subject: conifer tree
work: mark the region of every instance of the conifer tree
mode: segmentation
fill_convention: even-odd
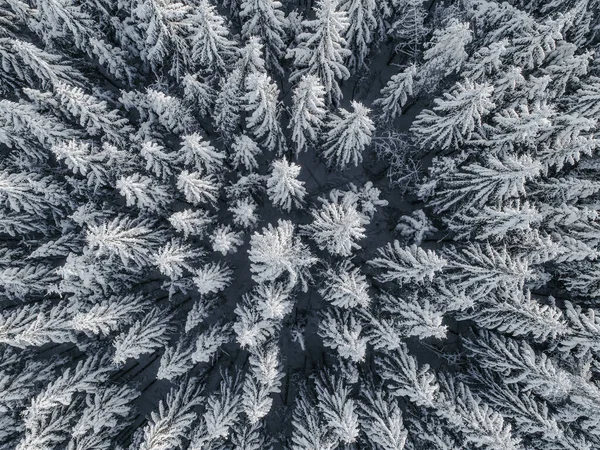
[[[468,56],[465,48],[472,40],[472,33],[469,27],[468,23],[462,23],[455,19],[451,19],[446,27],[442,29],[435,30],[429,47],[424,53],[425,64],[422,70],[430,77],[427,84],[435,86],[439,80],[451,74],[458,72]]]
[[[193,134],[183,137],[181,151],[183,155],[183,163],[192,167],[199,171],[205,171],[208,173],[218,173],[221,169],[226,156],[222,153],[218,151],[201,137],[197,132]]]
[[[417,69],[415,65],[410,65],[401,72],[393,76],[381,91],[382,97],[374,101],[373,104],[381,108],[380,119],[384,122],[390,122],[402,114],[402,109],[408,101],[408,97],[413,95],[415,90],[414,85],[414,79],[417,73]]]
[[[248,76],[246,83],[245,108],[250,115],[247,118],[246,123],[249,128],[257,139],[262,139],[262,144],[270,150],[281,149],[283,136],[278,119],[278,101],[279,91],[268,75],[257,73],[253,73]]]
[[[294,89],[293,106],[293,111],[290,123],[290,127],[292,130],[292,140],[296,145],[295,153],[300,153],[307,149],[309,144],[315,144],[317,140],[317,133],[323,125],[323,120],[325,116],[326,112],[324,100],[325,90],[317,77],[313,75],[304,75]]]
[[[201,0],[193,9],[190,19],[192,26],[191,47],[191,55],[195,64],[208,74],[221,74],[230,66],[231,61],[235,54],[235,43],[229,39],[229,32],[225,26],[225,21],[223,17],[219,15],[214,6],[210,4],[208,0]]]
[[[418,116],[411,128],[416,137],[418,143],[422,148],[430,145],[439,146],[443,149],[456,146],[469,139],[476,128],[482,126],[482,118],[496,106],[490,101],[493,89],[490,85],[481,85],[472,83],[467,79],[462,83],[456,83],[456,89],[451,93],[445,95],[445,100],[436,99],[433,111],[425,110]]]
[[[249,172],[258,168],[258,164],[256,158],[261,152],[259,146],[249,137],[245,134],[237,135],[232,145],[232,157],[231,157],[233,165],[237,168],[242,166]]]
[[[403,249],[398,241],[394,241],[393,245],[389,242],[386,247],[378,249],[379,257],[368,262],[373,266],[386,271],[377,276],[380,281],[385,282],[395,281],[401,285],[406,282],[421,282],[427,278],[431,280],[436,272],[444,268],[447,264],[446,260],[430,250],[425,250],[414,245]]]
[[[287,25],[287,21],[281,8],[282,4],[278,1],[270,0],[245,0],[241,2],[240,11],[240,17],[243,21],[242,31],[242,35],[246,40],[252,36],[258,36],[265,46],[265,61],[269,67],[279,74],[284,72],[278,60],[283,56],[285,44],[284,42]]]
[[[326,147],[324,154],[328,161],[328,165],[343,169],[350,164],[356,166],[363,160],[362,152],[371,142],[371,137],[375,127],[372,121],[369,117],[370,110],[358,102],[352,101],[353,112],[350,112],[340,108],[340,115],[334,115],[328,125],[327,140]]]
[[[116,364],[124,364],[128,358],[138,358],[140,355],[153,352],[157,349],[162,347],[167,343],[169,336],[174,330],[171,324],[173,317],[164,311],[157,308],[154,308],[141,319],[137,321],[126,331],[116,337],[113,343],[115,349],[113,360]]]
[[[290,285],[294,285],[299,281],[305,290],[308,276],[308,269],[316,262],[316,258],[311,255],[308,248],[298,237],[294,236],[294,227],[291,222],[279,220],[276,228],[270,224],[260,232],[256,232],[251,236],[249,258],[252,263],[250,268],[255,282],[273,281],[283,274],[288,274]]]
[[[319,247],[326,250],[335,255],[350,256],[353,250],[361,247],[355,242],[365,237],[365,225],[369,223],[369,219],[365,215],[358,211],[356,203],[352,197],[347,195],[339,198],[331,194],[330,199],[320,198],[322,204],[321,208],[311,210],[313,222],[302,228],[302,233],[309,236],[316,241]]]
[[[348,14],[344,11],[340,11],[337,2],[333,0],[320,0],[316,5],[316,18],[312,20],[306,20],[302,22],[303,31],[298,37],[299,43],[297,47],[287,51],[286,58],[294,58],[294,65],[296,70],[291,77],[291,82],[299,79],[305,74],[314,75],[319,78],[325,89],[328,103],[336,105],[342,97],[338,81],[349,78],[350,74],[344,63],[345,59],[350,56],[352,52],[346,48],[346,42],[343,36],[349,25]]]
[[[347,0],[339,4],[340,11],[346,12],[348,17],[348,26],[344,34],[347,48],[352,50],[349,60],[349,67],[356,69],[361,69],[366,67],[366,58],[369,52],[370,43],[374,40],[374,34],[377,23],[376,18],[377,6],[374,0],[363,1],[355,0]]]
[[[301,207],[306,191],[303,182],[298,180],[300,172],[300,166],[294,163],[288,162],[284,157],[280,160],[275,160],[272,165],[271,175],[267,180],[267,193],[273,204],[287,211],[291,210],[292,206]]]
[[[398,11],[390,28],[390,32],[399,37],[400,41],[396,46],[396,50],[406,54],[414,60],[418,58],[425,36],[428,34],[429,30],[425,23],[427,18],[427,11],[423,0],[399,0],[395,5]]]

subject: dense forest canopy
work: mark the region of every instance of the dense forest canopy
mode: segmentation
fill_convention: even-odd
[[[597,132],[600,118],[600,0],[326,0],[282,2],[271,0],[0,0],[0,449],[35,450],[364,450],[591,450],[600,448],[600,187]]]

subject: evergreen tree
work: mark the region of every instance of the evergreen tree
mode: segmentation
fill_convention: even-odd
[[[225,21],[223,17],[218,14],[215,7],[206,0],[201,0],[193,7],[193,13],[190,18],[192,25],[193,34],[190,39],[191,47],[191,55],[195,64],[208,74],[220,74],[229,68],[231,61],[235,55],[235,43],[228,38],[229,32],[225,26]]]
[[[419,115],[411,127],[411,131],[415,134],[415,138],[421,147],[426,147],[430,145],[439,146],[443,149],[457,146],[469,139],[476,128],[482,126],[482,118],[496,106],[490,100],[493,90],[492,86],[475,84],[466,79],[464,83],[456,83],[456,89],[451,93],[445,95],[445,100],[436,99],[433,111],[425,110]]]
[[[295,153],[300,153],[307,149],[308,145],[317,143],[317,133],[323,125],[323,119],[326,113],[324,100],[325,90],[316,76],[312,75],[304,75],[294,89],[293,106],[293,111],[289,126],[292,130],[292,140],[296,145]]]
[[[308,269],[316,262],[316,258],[311,255],[307,246],[298,237],[294,236],[294,227],[291,222],[279,220],[276,229],[270,224],[260,232],[256,232],[251,236],[249,258],[252,263],[250,268],[255,282],[272,281],[284,274],[288,274],[290,285],[295,285],[299,280],[305,290],[308,276]]]
[[[293,163],[289,163],[284,157],[280,160],[275,160],[272,165],[272,171],[270,176],[267,180],[267,193],[273,204],[287,211],[291,211],[292,205],[298,208],[302,206],[303,199],[306,194],[306,190],[303,183],[297,179],[300,173],[300,166]]]
[[[343,98],[337,81],[349,78],[350,74],[344,63],[345,59],[350,56],[352,52],[346,48],[346,42],[343,36],[349,25],[349,21],[347,13],[338,9],[338,5],[335,0],[320,0],[315,7],[316,18],[312,20],[306,20],[302,22],[303,31],[298,37],[299,43],[297,47],[287,51],[286,58],[294,58],[294,65],[296,70],[291,77],[291,82],[299,79],[305,74],[317,76],[325,88],[328,103],[336,104]]]
[[[350,256],[353,250],[361,248],[355,241],[365,237],[365,225],[369,223],[369,219],[365,215],[358,211],[356,203],[352,196],[345,195],[338,199],[333,193],[329,199],[319,198],[322,204],[321,208],[311,210],[313,222],[302,228],[302,233],[309,236],[318,243],[319,248],[324,249],[335,255]]]
[[[353,50],[349,57],[349,67],[356,69],[361,69],[366,68],[366,58],[369,52],[370,43],[374,40],[374,34],[377,23],[376,18],[377,6],[374,0],[361,1],[359,0],[347,0],[340,3],[339,10],[347,13],[348,21],[348,26],[344,35],[347,48]]]
[[[279,91],[268,75],[257,73],[253,73],[248,76],[246,83],[246,94],[244,98],[246,106],[246,111],[250,113],[246,120],[247,125],[257,139],[263,139],[263,145],[270,150],[281,149],[283,144],[282,139],[283,138],[278,119],[278,101]]]
[[[371,135],[375,128],[372,121],[368,115],[370,110],[354,100],[352,103],[353,111],[351,112],[340,108],[340,116],[334,115],[328,126],[326,149],[323,154],[327,159],[329,165],[342,169],[351,163],[356,167],[362,160],[362,152],[371,142]]]
[[[256,158],[261,152],[260,148],[258,146],[251,138],[244,134],[237,136],[232,144],[232,162],[235,167],[243,166],[246,170],[251,171],[258,168],[258,164]]]
[[[451,19],[445,28],[435,30],[428,49],[424,52],[424,56],[425,63],[422,69],[427,76],[420,78],[427,80],[427,84],[435,86],[439,80],[443,78],[459,71],[468,56],[465,48],[472,40],[472,33],[469,27],[468,23],[462,23],[455,19]]]
[[[446,260],[430,250],[425,250],[414,245],[403,249],[398,241],[394,241],[393,245],[389,242],[386,247],[378,249],[379,257],[369,261],[369,264],[377,268],[383,269],[386,271],[376,277],[382,282],[389,282],[394,281],[401,285],[407,282],[421,282],[427,278],[432,280],[436,272],[444,268],[447,264]]]
[[[374,101],[373,104],[381,108],[380,119],[384,122],[390,122],[402,114],[402,109],[407,102],[409,96],[412,96],[414,91],[414,79],[417,73],[417,69],[415,65],[410,65],[401,72],[393,76],[381,91],[382,97]]]
[[[199,171],[205,171],[208,173],[218,173],[222,168],[226,156],[218,151],[207,142],[203,140],[199,134],[196,133],[183,137],[181,151],[183,155],[183,163]]]
[[[425,24],[427,17],[427,12],[423,0],[401,0],[394,3],[398,11],[390,28],[390,32],[401,40],[396,46],[396,50],[408,55],[415,61],[418,56],[425,37],[428,33],[429,29]]]
[[[138,358],[141,354],[151,353],[162,347],[167,343],[169,336],[174,330],[173,326],[171,325],[172,317],[163,310],[154,308],[141,319],[137,321],[125,332],[117,336],[113,343],[115,349],[113,360],[116,364],[122,364],[126,362],[128,358]]]
[[[240,13],[240,17],[243,21],[242,32],[243,39],[248,39],[252,36],[260,37],[265,46],[265,61],[269,67],[279,74],[284,72],[278,60],[283,56],[285,44],[285,34],[287,26],[287,21],[281,9],[281,2],[270,0],[245,0],[241,2]]]

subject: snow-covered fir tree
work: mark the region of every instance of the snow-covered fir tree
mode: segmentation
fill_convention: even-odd
[[[362,152],[371,142],[372,133],[375,128],[372,121],[369,117],[370,110],[360,103],[353,101],[352,104],[353,111],[351,112],[344,109],[340,109],[340,115],[333,115],[328,124],[327,140],[323,154],[327,159],[329,166],[335,166],[340,169],[344,169],[349,164],[356,166],[363,160]]]
[[[306,194],[306,190],[302,181],[298,180],[300,173],[301,167],[293,162],[289,162],[284,158],[273,161],[272,166],[271,174],[267,181],[267,193],[273,204],[288,212],[293,206],[298,208],[302,206],[303,200]]]
[[[317,143],[317,133],[323,125],[323,120],[326,114],[325,101],[324,103],[325,90],[318,78],[314,75],[304,75],[294,89],[294,93],[292,115],[290,122],[290,127],[292,130],[292,140],[296,145],[296,154],[305,151],[309,145]]]
[[[299,42],[297,46],[289,50],[286,57],[294,59],[295,71],[290,78],[292,82],[307,74],[317,76],[323,85],[327,96],[328,103],[338,104],[342,96],[338,81],[349,78],[350,74],[344,62],[345,58],[349,57],[352,53],[346,46],[344,35],[349,25],[348,12],[340,10],[336,0],[320,0],[316,5],[315,10],[316,16],[314,20],[303,20],[302,25],[303,32],[297,38]]]

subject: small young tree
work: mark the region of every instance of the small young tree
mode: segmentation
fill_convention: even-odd
[[[169,202],[170,198],[164,186],[157,185],[152,178],[141,175],[137,173],[132,175],[118,179],[115,186],[125,198],[127,206],[136,206],[142,209],[147,209],[151,211],[156,211],[162,209]]]
[[[223,373],[219,389],[208,397],[205,404],[205,411],[191,436],[191,440],[190,449],[195,449],[209,448],[215,445],[218,441],[230,436],[232,427],[238,423],[241,407],[241,385],[239,377],[233,377],[227,373]]]
[[[338,446],[339,442],[337,435],[333,435],[325,422],[321,417],[317,409],[310,400],[306,390],[301,390],[295,403],[292,422],[293,433],[292,434],[292,441],[294,448],[300,450],[323,449],[333,449]]]
[[[465,47],[472,41],[472,34],[468,23],[462,23],[455,19],[451,19],[446,28],[435,30],[428,49],[425,51],[424,56],[425,63],[422,70],[425,75],[420,78],[426,80],[430,76],[429,84],[437,85],[438,81],[451,74],[459,71],[463,63],[468,57]]]
[[[218,252],[224,255],[237,252],[237,247],[243,244],[242,233],[233,231],[229,225],[221,225],[214,230],[211,236],[211,240],[213,251]]]
[[[233,327],[237,337],[238,344],[243,348],[247,348],[253,351],[266,343],[268,339],[275,335],[277,323],[273,320],[264,319],[262,315],[257,308],[247,296],[243,296],[243,302],[236,305],[235,312],[237,319]]]
[[[130,424],[134,407],[134,401],[141,393],[127,386],[109,386],[100,389],[92,394],[88,394],[85,399],[86,405],[73,428],[73,436],[68,448],[72,448],[73,442],[79,440],[83,441],[82,446],[86,445],[86,436],[91,437],[91,440],[102,441],[109,440],[125,428]]]
[[[462,291],[468,292],[471,297],[478,300],[484,298],[491,293],[500,289],[515,290],[522,289],[525,281],[530,280],[535,276],[528,262],[523,256],[511,254],[506,247],[495,248],[489,243],[483,244],[471,243],[461,249],[448,249],[445,253],[448,257],[447,277],[448,281],[452,281],[454,285]]]
[[[202,402],[201,394],[203,386],[193,378],[170,390],[167,395],[165,402],[160,401],[158,412],[152,412],[148,424],[144,427],[142,440],[139,450],[154,450],[162,448],[180,448],[188,434],[197,416],[194,408]]]
[[[233,223],[238,226],[245,228],[251,228],[255,226],[258,220],[256,213],[256,204],[249,198],[237,199],[234,204],[228,209],[233,215]]]
[[[372,386],[361,386],[361,400],[359,403],[359,409],[360,425],[369,441],[383,449],[388,450],[404,450],[408,435],[408,431],[404,427],[402,416],[402,411],[399,400],[393,398],[382,389],[377,389]]]
[[[351,391],[350,387],[343,381],[342,377],[337,377],[326,373],[322,376],[316,379],[315,386],[318,398],[318,409],[327,424],[339,438],[343,442],[347,444],[351,444],[357,440],[359,433],[359,423],[356,405],[355,401],[350,397]]]
[[[272,203],[286,211],[290,211],[292,207],[301,208],[306,191],[303,182],[297,179],[300,173],[300,166],[294,163],[288,162],[285,157],[281,159],[273,161],[271,174],[267,181],[267,193]]]
[[[427,216],[423,210],[417,210],[409,215],[404,215],[400,217],[399,222],[395,229],[403,236],[413,241],[415,245],[420,246],[424,238],[438,231],[432,224],[430,219]]]
[[[378,373],[386,383],[386,386],[390,393],[397,397],[407,397],[410,401],[418,406],[433,407],[437,404],[439,395],[439,385],[435,375],[428,365],[419,366],[415,357],[409,354],[408,350],[405,343],[401,343],[397,348],[380,356],[376,357],[375,361]]]
[[[424,38],[428,34],[429,29],[425,24],[428,14],[425,4],[425,0],[401,0],[394,3],[397,9],[397,13],[394,17],[395,19],[390,28],[390,34],[397,36],[400,40],[396,46],[396,50],[409,56],[414,62],[419,57]]]
[[[174,329],[172,325],[172,316],[165,311],[158,308],[154,308],[141,319],[137,321],[125,332],[117,336],[113,343],[115,349],[113,360],[116,364],[124,364],[130,358],[138,358],[144,354],[151,353],[164,346],[167,342]]]
[[[200,294],[204,295],[212,293],[217,293],[223,290],[231,283],[233,271],[228,267],[221,263],[210,263],[202,266],[196,271],[193,280]]]
[[[2,60],[4,74],[2,77],[4,82],[10,85],[14,85],[14,77],[22,81],[27,81],[29,85],[46,87],[50,84],[58,80],[71,81],[79,79],[81,75],[76,69],[65,63],[63,57],[58,54],[45,51],[33,44],[24,40],[14,37],[3,37],[0,43],[0,52]]]
[[[182,83],[184,91],[184,99],[187,104],[191,105],[194,110],[198,112],[199,116],[203,118],[208,117],[216,99],[217,93],[211,82],[197,74],[187,74],[182,78]]]
[[[36,304],[27,304],[22,307],[0,314],[0,325],[3,331],[0,340],[3,344],[23,349],[29,346],[40,346],[53,342],[57,343],[76,342],[75,335],[71,329],[70,312],[66,304],[62,302],[52,307]]]
[[[85,128],[87,133],[91,135],[97,135],[102,134],[108,138],[112,143],[118,143],[134,130],[130,127],[127,119],[121,116],[118,110],[109,110],[106,102],[102,101],[91,95],[85,93],[81,88],[73,86],[61,81],[57,81],[54,85],[55,95],[58,99],[62,109],[67,113],[77,119],[80,125]]]
[[[110,183],[109,178],[109,172],[106,166],[106,152],[95,152],[93,146],[86,142],[71,140],[56,144],[51,147],[51,151],[59,161],[63,161],[70,170],[75,174],[79,173],[87,178],[89,186],[93,185],[97,188]]]
[[[213,223],[214,219],[207,211],[201,210],[195,210],[188,209],[173,214],[168,219],[173,228],[183,234],[186,239],[189,235],[198,236],[203,235],[207,228]]]
[[[188,312],[185,323],[184,330],[185,333],[188,334],[199,326],[213,311],[216,305],[215,298],[209,297],[202,297],[193,304],[192,309]]]
[[[177,172],[178,158],[177,154],[167,152],[163,146],[151,141],[145,141],[141,147],[140,154],[146,162],[146,170],[151,171],[156,176],[164,180],[168,180]]]
[[[137,26],[143,30],[144,39],[140,39],[140,57],[156,71],[171,59],[171,74],[179,77],[190,63],[190,47],[187,39],[189,34],[187,21],[191,12],[191,7],[181,3],[173,3],[163,0],[142,0],[133,11],[134,16],[138,21]]]
[[[250,373],[246,378],[244,383],[242,397],[242,408],[250,423],[254,424],[265,417],[271,409],[273,401],[270,394],[275,394],[280,392],[282,374],[281,372],[278,349],[273,345],[263,349],[258,349],[251,354],[250,359]]]
[[[190,173],[186,169],[179,174],[177,181],[177,187],[184,195],[187,201],[195,205],[202,203],[209,202],[213,204],[217,203],[220,184],[213,175],[202,177],[200,172],[194,172]]]
[[[357,0],[345,0],[340,3],[340,11],[346,12],[348,16],[348,26],[344,34],[347,48],[353,51],[349,56],[349,67],[358,70],[366,68],[366,58],[369,52],[369,48],[374,36],[375,29],[377,25],[376,14],[377,16],[377,5],[375,0],[369,0],[365,1]]]
[[[293,303],[289,286],[278,282],[274,283],[264,283],[257,286],[250,299],[261,316],[266,320],[273,320],[277,321],[281,320],[292,311]]]
[[[362,327],[351,312],[345,311],[341,312],[337,310],[328,310],[323,316],[319,324],[319,335],[323,340],[323,345],[333,349],[338,353],[340,357],[356,362],[364,361],[366,355],[367,343],[367,338],[362,335]]]
[[[173,280],[179,279],[183,276],[184,270],[190,272],[193,270],[189,262],[201,255],[199,252],[194,250],[189,246],[175,240],[172,241],[161,247],[154,256],[154,261],[160,272],[166,276]]]
[[[213,116],[213,124],[225,141],[230,142],[233,138],[241,118],[243,91],[244,86],[242,72],[239,68],[235,68],[224,80],[221,80],[220,89],[216,98]]]
[[[200,333],[196,340],[195,347],[193,347],[193,353],[191,353],[191,357],[192,363],[208,363],[222,345],[231,341],[232,337],[232,330],[230,324],[216,324],[209,327],[207,330]]]
[[[122,297],[112,297],[108,300],[97,303],[85,311],[78,311],[72,318],[70,322],[70,327],[87,335],[97,335],[108,336],[113,332],[131,324],[136,319],[136,315],[148,309],[148,303],[143,298],[130,295]]]
[[[439,212],[454,208],[466,210],[472,207],[481,208],[487,205],[502,205],[508,200],[518,198],[525,193],[525,185],[527,181],[537,178],[540,174],[542,166],[539,162],[526,155],[518,156],[507,154],[501,158],[497,157],[489,157],[484,165],[477,163],[470,164],[455,173],[443,177],[443,181],[431,203]]]
[[[151,263],[151,256],[153,248],[157,246],[160,240],[160,233],[152,230],[149,221],[134,221],[123,216],[116,218],[110,222],[106,222],[100,225],[90,225],[86,235],[86,239],[90,249],[97,257],[107,256],[111,259],[117,257],[126,265],[130,262],[134,263],[139,267],[147,265]]]
[[[368,115],[370,110],[357,101],[352,101],[353,112],[342,109],[339,110],[340,116],[334,115],[328,125],[326,149],[323,153],[329,166],[334,166],[340,169],[345,169],[347,165],[351,164],[357,166],[362,160],[362,152],[371,142],[371,135],[375,128],[373,123]]]

